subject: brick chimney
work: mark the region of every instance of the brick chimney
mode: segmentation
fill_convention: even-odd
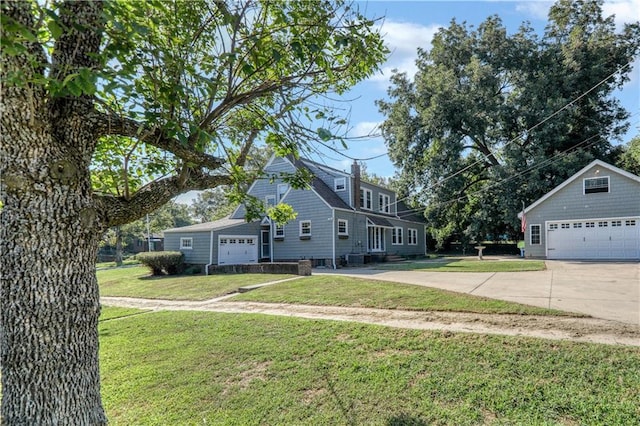
[[[355,159],[354,162],[351,166],[352,183],[353,205],[354,209],[358,211],[360,210],[360,195],[361,175],[360,166]]]

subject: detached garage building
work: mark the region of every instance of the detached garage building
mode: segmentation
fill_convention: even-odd
[[[525,256],[530,257],[544,257],[548,259],[621,260],[640,260],[640,177],[599,160],[595,160],[543,197],[524,209],[526,226],[525,235]],[[522,212],[518,216],[522,218]]]

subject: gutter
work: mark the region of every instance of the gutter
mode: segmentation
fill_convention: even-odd
[[[332,209],[332,255],[333,260],[332,262],[334,271],[336,268],[336,242],[335,238],[336,234],[335,209]]]
[[[210,275],[208,274],[209,266],[211,266],[213,263],[213,240],[214,232],[215,231],[211,230],[210,235],[210,251],[209,262],[205,267],[205,275]]]

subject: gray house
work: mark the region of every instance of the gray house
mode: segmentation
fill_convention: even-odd
[[[524,209],[526,226],[525,235],[525,253],[527,257],[544,257],[548,259],[613,259],[640,260],[640,177],[599,160],[595,160],[537,201]],[[517,216],[522,218],[522,212]]]
[[[308,259],[313,260],[313,265],[334,267],[342,261],[356,263],[383,258],[388,255],[407,256],[425,255],[425,225],[421,216],[410,209],[389,189],[361,181],[359,166],[354,163],[350,174],[306,159],[273,157],[264,169],[269,178],[256,180],[249,190],[249,194],[263,201],[266,207],[282,201],[292,206],[297,213],[297,219],[283,226],[277,226],[266,217],[261,220],[247,223],[244,219],[246,209],[241,205],[230,217],[218,221],[165,230],[165,249],[183,251],[187,263],[210,265],[239,264],[263,262],[293,261]],[[309,189],[294,189],[278,177],[301,168],[307,169],[314,176]]]

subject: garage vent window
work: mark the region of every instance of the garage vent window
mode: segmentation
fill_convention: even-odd
[[[636,226],[636,220],[626,220],[625,222],[625,226]]]
[[[556,223],[552,223],[554,224],[549,224],[549,230],[557,230],[558,228],[558,224]]]
[[[189,238],[184,237],[180,239],[180,249],[192,249],[193,247],[193,239],[189,237]]]
[[[533,245],[540,245],[541,243],[541,225],[531,225],[530,230],[530,244]]]
[[[563,223],[562,225],[561,223],[561,228],[564,229],[568,229],[570,228],[570,224],[568,223]]]
[[[578,223],[573,223],[573,228],[582,228],[582,223],[576,222]]]
[[[598,222],[598,227],[608,227],[608,222],[606,221],[602,221]]]
[[[585,225],[586,228],[594,228],[595,226],[595,222],[586,222]]]
[[[590,178],[584,179],[584,194],[597,193],[609,193],[609,178],[607,175],[606,177]]]
[[[622,221],[618,220],[616,221],[612,221],[611,224],[612,227],[621,227],[622,225]]]

